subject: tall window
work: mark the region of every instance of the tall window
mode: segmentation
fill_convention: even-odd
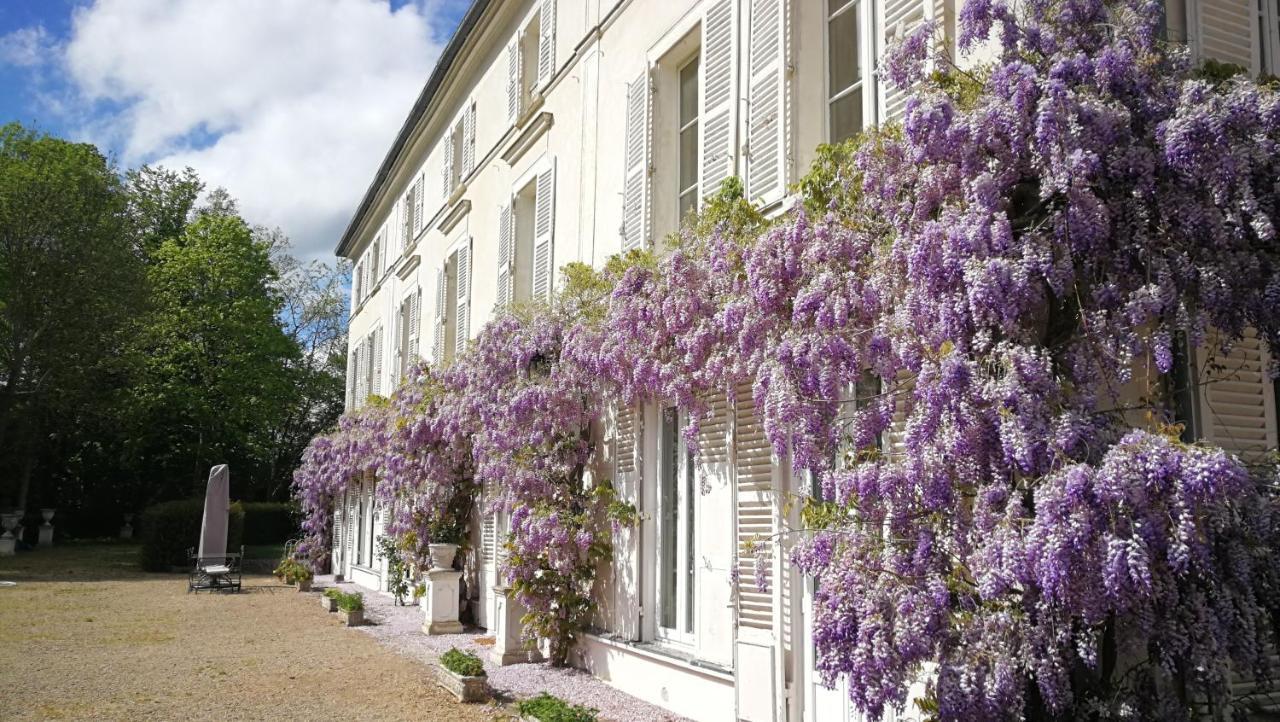
[[[828,116],[829,142],[836,143],[849,139],[863,128],[863,102],[864,79],[860,59],[860,17],[862,0],[827,0]]]
[[[695,510],[694,467],[692,455],[681,440],[681,416],[674,406],[663,411],[661,427],[658,502],[659,513],[658,576],[659,635],[665,639],[676,641],[690,641],[694,626],[695,573],[694,553]]]
[[[699,110],[699,58],[695,57],[679,70],[679,184],[678,207],[679,217],[682,221],[690,212],[696,208],[698,196],[698,161],[699,151],[698,132]]]

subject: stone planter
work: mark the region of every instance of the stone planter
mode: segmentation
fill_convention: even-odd
[[[349,627],[360,626],[364,624],[364,609],[351,611],[347,611],[339,609],[338,612],[345,625]]]
[[[452,565],[458,549],[458,545],[454,544],[432,543],[428,546],[433,569],[452,569]]]
[[[325,611],[332,613],[338,610],[336,600],[330,597],[322,595],[320,598],[320,604]]]
[[[437,682],[442,687],[453,694],[458,701],[466,703],[477,703],[486,701],[491,697],[486,676],[465,677],[458,675],[438,663],[435,668]]]

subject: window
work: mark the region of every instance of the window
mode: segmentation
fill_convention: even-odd
[[[698,186],[699,164],[698,122],[699,118],[699,58],[696,56],[679,70],[679,138],[678,143],[679,151],[678,214],[681,221],[697,207],[699,192]]]
[[[514,123],[530,108],[537,92],[551,80],[555,71],[555,45],[556,5],[555,0],[540,0],[538,9],[510,43],[507,50],[508,58],[508,121]]]
[[[520,47],[521,65],[520,69],[521,87],[521,108],[528,108],[538,84],[538,56],[541,31],[541,20],[540,12],[535,14],[523,31],[520,41]]]
[[[663,410],[659,437],[658,531],[657,558],[658,636],[669,641],[690,642],[694,631],[695,569],[694,542],[695,514],[694,462],[692,454],[682,440],[681,432],[683,417],[674,406]]]
[[[498,274],[498,304],[520,303],[532,300],[544,301],[549,299],[552,288],[554,261],[554,201],[555,165],[553,161],[550,167],[538,173],[515,193],[510,207],[502,209],[499,245]]]
[[[1174,339],[1173,350],[1174,356],[1172,369],[1166,380],[1170,400],[1175,423],[1182,424],[1181,439],[1187,443],[1193,443],[1201,437],[1201,424],[1198,397],[1197,373],[1195,368],[1193,355],[1187,344],[1185,333],[1179,332]]]
[[[470,319],[471,255],[471,239],[466,239],[449,256],[447,261],[437,272],[434,347],[433,358],[438,363],[447,362],[463,349],[469,339]]]
[[[861,55],[862,0],[827,0],[827,23],[828,109],[828,137],[830,142],[837,143],[846,140],[862,130],[864,123],[864,89],[867,84],[864,79]]]
[[[1280,0],[1255,0],[1257,9],[1258,44],[1259,72],[1265,74],[1280,75]]]
[[[407,374],[409,369],[419,358],[420,309],[421,305],[421,289],[412,292],[402,300],[399,310],[399,322],[400,334],[397,354],[399,359],[398,378],[403,379]]]

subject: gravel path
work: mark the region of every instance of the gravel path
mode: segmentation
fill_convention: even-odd
[[[136,546],[62,546],[0,559],[0,579],[19,583],[0,587],[0,720],[72,719],[77,720],[472,720],[505,719],[504,709],[483,705],[461,705],[434,684],[427,666],[410,662],[375,641],[377,636],[342,627],[336,616],[322,612],[315,594],[300,594],[266,576],[246,577],[244,594],[187,594],[185,576],[141,573],[136,566]]]
[[[422,613],[418,606],[395,606],[388,595],[372,593],[348,583],[340,585],[346,591],[364,591],[366,616],[373,624],[359,629],[380,643],[408,657],[429,663],[452,647],[474,652],[484,661],[490,684],[498,692],[510,697],[529,697],[545,691],[577,704],[595,708],[600,711],[601,718],[621,722],[654,722],[662,720],[680,721],[684,719],[665,710],[632,697],[578,669],[556,669],[544,664],[520,664],[498,667],[489,662],[487,654],[494,638],[477,633],[427,636],[421,631]],[[331,577],[317,578],[317,585],[331,585]]]

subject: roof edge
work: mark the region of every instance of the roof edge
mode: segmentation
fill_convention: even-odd
[[[344,257],[352,250],[358,230],[371,208],[380,188],[386,183],[419,122],[425,115],[443,81],[458,59],[461,50],[492,0],[473,0],[446,46],[386,155],[346,228],[335,251],[335,256]]]

